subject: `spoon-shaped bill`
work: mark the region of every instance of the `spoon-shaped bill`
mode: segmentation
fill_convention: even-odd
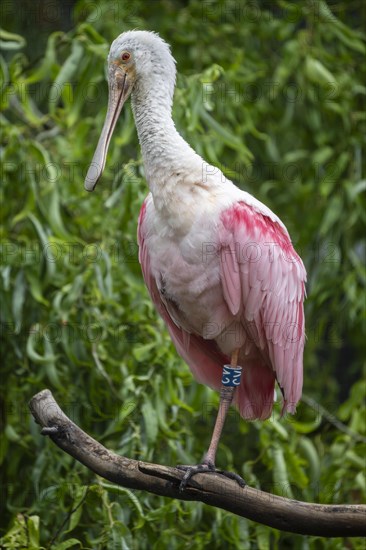
[[[106,158],[109,145],[115,126],[123,106],[128,96],[128,87],[127,74],[120,71],[118,69],[110,68],[109,85],[109,95],[107,112],[104,124],[94,155],[86,176],[84,186],[87,191],[94,191],[98,181],[101,176],[105,166]]]

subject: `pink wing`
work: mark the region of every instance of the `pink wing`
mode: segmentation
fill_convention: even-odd
[[[294,412],[302,390],[302,366],[305,332],[303,306],[305,291],[306,272],[300,257],[296,254],[286,230],[277,222],[243,202],[239,202],[224,212],[221,218],[222,224],[219,230],[220,268],[224,298],[233,316],[240,319],[245,337],[245,341],[242,348],[251,360],[244,364],[244,375],[237,397],[240,413],[247,418],[265,418],[270,415],[273,402],[274,376],[280,385],[284,398],[283,411]],[[253,348],[257,351],[253,355]]]
[[[142,206],[139,217],[138,225],[139,260],[141,265],[143,276],[153,302],[158,312],[165,322],[173,342],[179,354],[190,367],[196,379],[202,383],[208,385],[214,389],[219,389],[221,382],[222,370],[222,366],[230,361],[228,357],[223,354],[213,340],[205,340],[199,336],[188,332],[175,324],[161,299],[156,283],[155,279],[152,275],[150,267],[150,257],[145,243],[146,231],[145,217],[146,207],[146,199]]]
[[[288,236],[281,226],[244,203],[238,203],[222,214],[222,223],[219,233],[218,251],[220,263],[223,297],[234,319],[240,319],[246,336],[239,358],[244,366],[241,384],[236,394],[235,401],[242,416],[247,419],[268,418],[272,412],[275,380],[279,383],[284,395],[283,411],[293,412],[301,395],[302,379],[302,358],[304,342],[304,325],[303,304],[306,274],[301,260],[295,252]],[[229,362],[229,358],[220,351],[215,341],[204,339],[181,328],[175,324],[162,301],[154,278],[151,273],[149,253],[145,244],[147,229],[145,221],[146,200],[140,211],[138,231],[139,257],[144,278],[154,304],[166,324],[177,351],[190,367],[197,380],[219,390],[221,383],[222,366]]]

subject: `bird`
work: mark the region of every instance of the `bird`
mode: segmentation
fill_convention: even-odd
[[[295,250],[286,227],[276,214],[256,198],[227,179],[219,168],[214,169],[194,151],[176,129],[172,116],[173,97],[176,81],[176,63],[168,43],[155,32],[135,30],[121,33],[111,45],[108,57],[108,77],[109,91],[107,113],[99,140],[85,179],[85,190],[93,191],[104,170],[110,140],[124,103],[130,96],[149,192],[142,205],[138,220],[139,259],[144,280],[154,305],[165,323],[178,353],[188,365],[197,381],[219,391],[220,398],[217,416],[208,450],[197,465],[178,465],[184,472],[180,487],[183,492],[196,473],[217,473],[235,480],[242,486],[246,483],[238,474],[216,468],[216,454],[229,407],[234,403],[245,420],[267,419],[271,416],[278,386],[282,395],[282,414],[295,412],[302,393],[305,332],[304,308],[306,272],[303,262]]]

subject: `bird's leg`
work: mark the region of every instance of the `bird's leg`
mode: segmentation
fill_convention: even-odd
[[[237,367],[238,354],[239,350],[237,349],[232,353],[230,366],[225,366],[223,367],[222,382],[220,390],[220,402],[215,424],[210,443],[209,448],[204,458],[204,462],[215,468],[215,461],[217,449],[227,415],[228,411],[233,399],[236,386],[232,385],[225,385],[229,373],[228,368],[231,370],[236,369],[240,372],[239,377],[239,382],[240,384],[241,371],[241,367]]]
[[[241,373],[242,367],[237,365],[239,350],[238,348],[232,353],[230,365],[223,365],[222,383],[220,391],[220,401],[219,408],[209,448],[201,464],[194,466],[189,466],[179,465],[178,468],[186,471],[180,485],[180,491],[184,490],[190,478],[196,474],[206,472],[219,473],[237,481],[242,486],[246,485],[241,477],[234,473],[221,470],[216,470],[215,463],[216,453],[228,411],[233,399],[236,388],[240,385]]]

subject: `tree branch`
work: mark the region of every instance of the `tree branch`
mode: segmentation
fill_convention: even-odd
[[[329,537],[350,537],[366,535],[366,505],[326,505],[297,501],[270,494],[247,486],[242,489],[236,482],[215,474],[197,474],[182,493],[178,489],[184,473],[176,468],[134,460],[114,454],[84,432],[65,415],[56,402],[49,390],[43,390],[32,398],[29,405],[33,417],[43,428],[41,433],[49,436],[56,445],[100,476],[120,486],[147,491],[158,495],[185,500],[199,501],[280,530],[307,535],[315,535]]]

